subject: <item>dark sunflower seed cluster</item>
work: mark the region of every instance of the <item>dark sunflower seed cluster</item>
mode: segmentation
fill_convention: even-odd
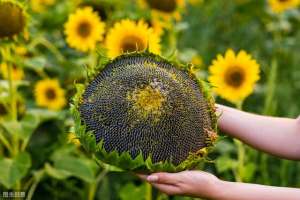
[[[161,161],[169,161],[176,165],[186,160],[190,153],[195,153],[202,148],[206,147],[207,131],[212,129],[212,120],[210,115],[207,101],[204,97],[198,84],[184,71],[178,69],[168,62],[145,55],[134,55],[120,57],[108,65],[89,83],[82,97],[82,102],[79,109],[83,122],[87,125],[87,129],[93,131],[96,137],[97,142],[103,140],[105,149],[108,153],[116,149],[119,153],[128,152],[134,159],[141,151],[145,159],[150,155],[154,163]]]

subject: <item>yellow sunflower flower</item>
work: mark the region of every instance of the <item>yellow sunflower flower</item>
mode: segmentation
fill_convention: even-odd
[[[46,107],[52,110],[58,110],[62,109],[65,105],[66,103],[65,94],[64,90],[60,87],[58,80],[54,79],[46,79],[44,80],[38,81],[34,89],[35,97],[37,105],[42,107]]]
[[[290,9],[295,8],[300,5],[300,0],[270,0],[268,1],[271,8],[273,12],[277,13],[281,13],[282,12]]]
[[[81,144],[79,140],[74,133],[69,133],[67,137],[68,137],[67,140],[68,138],[68,143],[72,143],[75,144],[78,148]]]
[[[113,58],[127,52],[142,51],[149,47],[149,51],[156,54],[160,54],[160,37],[154,33],[152,28],[149,28],[145,22],[141,20],[137,22],[127,19],[116,23],[109,31],[106,38],[105,45],[108,51],[108,57]]]
[[[203,64],[203,60],[201,56],[196,54],[197,55],[192,56],[191,61],[191,62],[193,65],[201,67]]]
[[[22,80],[24,77],[24,71],[20,68],[13,64],[11,69],[11,74],[12,80]],[[8,64],[4,63],[2,63],[1,65],[0,63],[0,67],[1,73],[4,79],[9,79],[9,68]]]
[[[153,32],[159,36],[161,36],[164,32],[164,23],[161,21],[157,19],[154,19],[154,18],[149,22],[149,26],[153,29]]]
[[[214,91],[223,98],[231,102],[236,104],[241,102],[248,96],[252,93],[256,82],[259,80],[259,66],[255,60],[248,54],[242,50],[236,55],[233,50],[230,49],[226,51],[225,56],[219,55],[217,57],[209,68],[210,75],[208,79],[214,87],[215,85]]]
[[[45,11],[46,7],[49,6],[53,5],[55,2],[55,0],[31,0],[30,2],[32,10],[36,12],[41,12]]]
[[[20,56],[26,56],[27,52],[28,54],[27,48],[23,45],[18,45],[20,46],[16,46],[15,49],[15,53]]]
[[[70,15],[68,20],[65,25],[66,40],[70,47],[74,48],[80,51],[85,52],[89,50],[95,50],[97,42],[103,41],[103,35],[105,31],[105,23],[101,21],[100,17],[93,11],[91,7],[85,7],[83,8],[77,9],[75,13]]]

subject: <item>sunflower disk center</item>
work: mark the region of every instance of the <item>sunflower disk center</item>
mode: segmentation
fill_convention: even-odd
[[[237,88],[241,86],[245,78],[245,76],[243,70],[238,67],[237,67],[233,69],[228,71],[229,72],[226,72],[225,76],[225,80],[227,84],[233,87]]]
[[[162,110],[163,104],[166,100],[165,96],[162,91],[158,88],[153,88],[155,87],[149,85],[143,88],[138,88],[133,91],[127,93],[127,99],[132,103],[133,109],[138,116],[144,118],[148,118],[150,115],[158,117],[162,114]]]
[[[124,53],[125,52],[129,52],[140,51],[145,49],[145,45],[143,41],[139,38],[135,36],[129,36],[131,37],[126,37],[122,43],[122,47],[121,47]]]
[[[78,29],[77,30],[79,35],[84,38],[90,35],[91,31],[91,25],[87,22],[83,22],[78,25]]]
[[[45,94],[47,98],[48,99],[52,100],[56,98],[56,93],[54,89],[50,88],[46,90]]]

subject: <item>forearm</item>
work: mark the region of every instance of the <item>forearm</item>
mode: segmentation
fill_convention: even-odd
[[[220,118],[218,124],[220,129],[233,137],[237,138],[250,145],[256,148],[274,155],[290,159],[300,159],[300,124],[294,119],[283,118],[269,117],[252,114],[241,111],[224,106],[220,105],[217,105],[217,109],[220,114]]]
[[[254,184],[240,183],[223,181],[219,181],[216,186],[216,191],[211,197],[211,199],[218,200],[256,200],[254,199],[261,200],[299,200],[300,198],[300,189],[292,188],[277,187],[260,185]]]

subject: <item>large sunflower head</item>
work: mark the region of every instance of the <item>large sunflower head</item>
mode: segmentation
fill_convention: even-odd
[[[94,50],[96,46],[97,42],[103,41],[103,35],[105,31],[105,23],[101,21],[100,17],[93,11],[91,7],[83,7],[85,8],[80,8],[75,11],[75,13],[70,15],[68,20],[65,25],[66,40],[70,47],[74,48],[81,51],[85,52],[89,50]]]
[[[233,103],[238,103],[242,101],[249,95],[253,92],[254,87],[255,83],[259,80],[259,66],[255,60],[248,54],[242,50],[236,55],[233,50],[230,49],[226,51],[225,56],[219,55],[217,57],[209,68],[210,73],[209,80],[214,87],[215,85],[214,91],[223,98]]]
[[[160,18],[167,21],[172,18],[176,18],[174,19],[179,20],[181,19],[180,11],[185,7],[185,0],[139,0],[140,7],[144,8],[151,9],[151,13],[154,18]]]
[[[34,89],[35,97],[37,105],[42,107],[46,107],[53,110],[59,110],[64,107],[66,103],[65,94],[64,90],[60,87],[58,80],[54,79],[47,79],[39,81],[38,81]]]
[[[11,67],[10,69],[9,68],[8,64],[6,63],[1,63],[0,66],[1,73],[4,79],[10,79],[10,75],[12,80],[22,80],[24,76],[24,72],[22,68],[18,67],[14,64],[11,64]],[[9,70],[12,69],[11,70],[10,72]]]
[[[145,22],[141,20],[137,22],[127,19],[121,21],[116,23],[109,31],[106,38],[105,45],[108,51],[108,57],[113,58],[127,52],[143,51],[148,48],[149,51],[156,54],[160,54],[160,38],[158,34],[154,33],[152,28],[149,28]]]
[[[74,98],[74,103],[72,107],[75,123],[75,132],[84,148],[95,154],[100,160],[127,170],[156,171],[179,171],[190,168],[204,161],[207,151],[213,144],[216,138],[216,117],[214,109],[214,104],[209,92],[202,82],[189,72],[187,67],[181,67],[153,54],[147,53],[130,53],[116,58],[98,69],[101,69],[84,85],[77,85],[78,92]]]
[[[15,1],[11,0],[0,0],[0,39],[3,38],[11,38],[24,32],[26,25],[26,18],[27,20],[26,14],[22,5],[19,3]]]
[[[269,4],[273,12],[278,13],[282,12],[286,10],[293,9],[291,8],[295,8],[300,5],[300,0],[268,0],[269,2]]]

